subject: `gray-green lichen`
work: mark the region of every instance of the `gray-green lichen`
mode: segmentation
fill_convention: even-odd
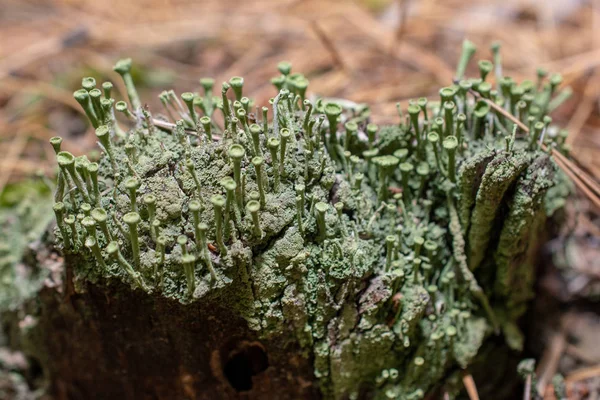
[[[36,264],[38,260],[32,259],[37,252],[29,250],[39,247],[41,241],[45,239],[47,227],[52,218],[49,189],[43,182],[25,181],[20,183],[7,186],[0,197],[0,310],[12,310],[17,308],[24,300],[34,295],[43,281],[47,279],[49,271],[39,268],[29,269],[24,267],[24,264]]]
[[[57,218],[56,245],[66,254],[76,254],[83,262],[74,266],[76,288],[83,291],[87,282],[125,281],[138,289],[188,303],[215,299],[241,316],[264,338],[290,334],[314,363],[314,374],[325,398],[358,398],[365,394],[382,399],[419,399],[442,384],[454,369],[467,368],[488,336],[499,332],[498,325],[514,327],[531,295],[537,232],[543,226],[545,194],[556,184],[554,163],[541,146],[561,151],[563,142],[545,134],[534,140],[488,102],[534,126],[538,121],[548,128],[544,108],[556,85],[506,82],[496,90],[484,79],[466,79],[458,72],[457,83],[440,90],[441,101],[411,101],[406,118],[400,109],[400,124],[380,128],[369,122],[368,108],[306,98],[306,77],[281,67],[282,76],[273,79],[278,94],[260,111],[243,93],[242,77],[223,83],[221,92],[213,96],[212,81],[203,78],[204,94],[186,93],[179,98],[171,91],[160,95],[168,118],[142,108],[129,73],[130,60],[121,60],[114,68],[123,76],[132,109],[123,101],[115,102],[107,92],[102,99],[90,98],[91,85],[75,93],[95,128],[102,154],[98,161],[61,151],[59,137],[52,140],[60,167],[54,209]],[[114,108],[123,113],[132,127],[126,131],[115,118]]]

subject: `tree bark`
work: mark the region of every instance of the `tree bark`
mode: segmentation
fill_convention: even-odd
[[[258,340],[256,332],[249,329],[245,320],[214,301],[194,302],[188,305],[157,295],[150,295],[140,290],[133,290],[119,282],[86,283],[84,291],[73,289],[71,268],[78,260],[72,257],[62,261],[60,268],[64,270],[64,281],[45,285],[24,308],[37,311],[23,318],[21,313],[15,311],[4,316],[5,323],[11,327],[9,339],[10,346],[24,352],[32,362],[44,367],[43,374],[49,385],[49,393],[59,399],[306,399],[319,398],[312,371],[312,363],[291,339],[293,335],[283,335],[273,340]],[[40,268],[57,265],[49,259]],[[61,274],[56,269],[52,275],[56,278]]]

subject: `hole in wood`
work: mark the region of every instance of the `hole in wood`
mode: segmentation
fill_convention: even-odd
[[[239,392],[250,391],[253,385],[252,377],[261,373],[269,366],[266,352],[262,345],[255,343],[242,342],[241,346],[230,352],[223,368],[223,374],[234,389]]]

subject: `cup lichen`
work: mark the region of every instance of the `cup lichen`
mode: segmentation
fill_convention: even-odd
[[[456,82],[440,90],[440,101],[421,99],[409,102],[407,119],[399,106],[400,124],[378,127],[369,120],[369,110],[326,98],[313,101],[307,91],[308,80],[285,62],[278,65],[281,75],[271,80],[278,92],[261,114],[252,112],[255,103],[243,94],[244,79],[236,76],[223,83],[220,97],[212,97],[214,81],[203,77],[204,98],[189,91],[178,97],[170,90],[159,95],[170,123],[153,123],[153,114],[142,108],[131,75],[131,60],[120,60],[114,68],[123,78],[133,113],[126,102],[110,100],[111,87],[105,82],[103,95],[88,78],[75,96],[93,125],[104,154],[96,164],[83,161],[78,170],[74,155],[61,150],[61,138],[51,138],[60,169],[55,207],[57,245],[64,253],[88,255],[85,266],[75,266],[90,277],[130,281],[135,288],[187,303],[217,296],[264,338],[284,335],[289,329],[314,362],[314,373],[324,398],[356,398],[367,391],[375,398],[421,398],[455,369],[469,366],[485,338],[516,322],[531,295],[534,270],[531,255],[546,216],[543,206],[549,188],[558,184],[556,166],[538,144],[565,151],[564,135],[545,135],[551,123],[546,114],[562,80],[554,74],[546,84],[541,76],[538,85],[520,86],[501,71],[500,56],[479,63],[480,78],[470,79],[463,77],[476,46],[466,40],[456,73]],[[512,132],[511,120],[480,97],[499,103],[511,117],[525,119],[532,128],[529,138]],[[126,133],[114,117],[113,107],[124,113],[131,127]],[[493,87],[488,76],[494,70],[498,84]],[[241,292],[247,293],[248,301],[239,301]],[[525,271],[518,266],[526,255]],[[84,204],[94,204],[86,214]]]

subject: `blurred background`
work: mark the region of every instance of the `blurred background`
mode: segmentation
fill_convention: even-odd
[[[141,96],[153,111],[161,112],[157,95],[166,88],[179,92],[200,90],[199,78],[209,76],[220,82],[236,75],[245,76],[244,91],[262,105],[276,93],[268,78],[277,75],[276,64],[284,59],[292,62],[294,70],[304,73],[310,81],[309,92],[315,95],[342,98],[371,105],[373,122],[381,124],[397,121],[396,102],[406,106],[408,99],[424,96],[437,98],[438,89],[451,83],[463,40],[467,38],[477,45],[476,59],[491,59],[490,44],[497,39],[502,45],[503,71],[517,80],[534,78],[538,67],[564,75],[564,85],[573,88],[571,98],[553,114],[554,122],[568,129],[573,159],[595,179],[600,176],[600,0],[367,0],[345,1],[298,0],[254,1],[128,0],[0,0],[0,197],[16,181],[53,172],[54,154],[47,140],[56,134],[65,137],[64,147],[77,155],[94,148],[94,135],[72,93],[80,87],[82,76],[94,76],[99,83],[110,79],[120,94],[125,92],[118,75],[111,70],[115,61],[123,56],[134,58],[134,78]],[[543,389],[557,370],[565,374],[572,398],[598,399],[600,395],[600,326],[598,300],[600,296],[600,226],[597,209],[581,194],[574,196],[566,211],[566,223],[557,230],[558,238],[549,244],[541,271],[536,307],[532,314],[528,353],[538,359],[539,387]],[[470,65],[470,75],[477,75],[476,64]]]

